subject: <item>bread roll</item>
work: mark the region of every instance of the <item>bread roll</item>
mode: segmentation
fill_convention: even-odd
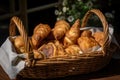
[[[37,49],[39,46],[42,40],[46,38],[50,32],[51,30],[50,26],[47,24],[43,24],[41,23],[35,27],[32,37],[32,42],[35,49]]]
[[[103,46],[104,42],[105,36],[104,32],[95,32],[93,35],[93,36],[98,43],[102,46]]]
[[[45,44],[44,44],[39,48],[38,49],[39,52],[41,52],[46,55],[46,58],[50,58],[56,55],[56,47],[53,42],[49,42]]]
[[[69,30],[70,26],[69,23],[64,20],[60,20],[56,22],[53,30],[53,34],[56,40],[59,40],[64,37],[65,33]]]
[[[67,55],[71,56],[72,55],[77,55],[81,54],[82,51],[81,50],[79,46],[77,45],[71,45],[69,46],[65,49],[65,50],[67,54]]]
[[[98,47],[99,45],[97,41],[92,37],[92,32],[90,31],[83,31],[83,34],[82,32],[81,37],[79,37],[77,41],[78,41],[78,44],[80,48],[82,51],[82,52],[87,53],[92,51],[93,49],[93,47]]]
[[[79,39],[80,33],[80,21],[81,20],[77,19],[70,29],[66,34],[64,40],[64,47],[68,47],[70,45],[76,44],[77,42],[78,37]]]

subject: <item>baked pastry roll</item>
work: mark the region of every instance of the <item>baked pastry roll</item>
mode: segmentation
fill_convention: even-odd
[[[77,45],[71,45],[69,46],[65,49],[65,50],[68,56],[77,55],[82,54],[82,52],[79,46]]]
[[[105,36],[104,32],[95,32],[93,35],[93,36],[98,43],[102,46],[103,46],[104,42]]]
[[[80,48],[82,51],[82,52],[87,53],[93,51],[93,48],[99,48],[100,47],[98,43],[92,36],[91,34],[90,36],[91,32],[89,31],[85,31],[81,34],[81,38],[80,36],[77,41],[78,41],[78,44]]]
[[[46,55],[46,58],[50,58],[56,55],[56,47],[54,43],[53,42],[49,42],[45,44],[43,44],[39,49],[38,47],[38,51],[44,53],[42,54]]]
[[[39,46],[42,40],[46,38],[50,32],[51,30],[50,26],[47,24],[43,24],[41,23],[35,27],[32,37],[32,42],[35,49],[37,49]]]
[[[64,20],[60,20],[56,22],[53,30],[53,34],[56,40],[59,40],[63,38],[65,34],[69,29],[70,27],[69,23]]]
[[[80,33],[80,21],[81,20],[77,19],[70,29],[66,34],[64,40],[64,47],[68,47],[70,45],[76,44],[77,42],[78,37],[79,39]]]

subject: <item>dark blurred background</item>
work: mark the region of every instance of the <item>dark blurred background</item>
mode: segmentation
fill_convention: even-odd
[[[27,30],[29,35],[33,35],[32,34],[34,27],[40,23],[46,23],[50,25],[52,27],[53,27],[56,20],[56,16],[54,12],[56,8],[59,4],[59,1],[61,0],[0,0],[0,45],[4,42],[9,35],[9,25],[11,17],[16,15],[17,16],[22,20],[24,25]],[[101,2],[97,4],[103,5],[102,6],[102,10],[104,11],[109,10],[109,11],[113,10],[115,11],[114,16],[115,14],[115,17],[113,25],[115,29],[115,32],[118,34],[120,34],[119,32],[120,30],[120,21],[119,23],[120,17],[120,8],[118,7],[120,4],[119,0],[111,0],[110,7],[109,7],[106,5],[108,1],[109,0],[104,0],[106,1],[99,1]]]

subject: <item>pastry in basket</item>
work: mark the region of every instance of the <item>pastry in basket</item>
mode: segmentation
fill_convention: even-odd
[[[47,24],[43,24],[41,23],[35,27],[32,37],[32,42],[35,49],[37,49],[39,46],[42,40],[46,38],[50,32],[51,30],[50,26]]]
[[[53,34],[56,40],[59,40],[63,38],[65,34],[69,29],[70,27],[69,23],[64,20],[60,20],[56,22],[53,30]]]
[[[104,32],[95,32],[93,35],[93,36],[98,43],[102,46],[103,46],[104,42],[105,36]]]
[[[97,49],[101,47],[99,46],[98,42],[91,36],[93,35],[89,35],[93,32],[91,32],[87,30],[88,31],[82,31],[84,32],[80,35],[82,36],[78,38],[78,42],[79,46],[83,53],[84,52],[85,53],[92,52],[92,51]]]
[[[57,51],[53,57],[63,57],[67,55],[64,48],[62,43],[60,41],[56,40],[55,39],[54,43],[56,47],[56,49]]]
[[[65,50],[68,56],[71,56],[74,55],[72,56],[82,54],[82,52],[79,46],[77,45],[72,45],[68,46]]]
[[[24,53],[25,52],[25,48],[24,43],[22,36],[16,36],[14,40],[14,45],[17,52],[18,53]]]
[[[54,43],[53,42],[49,42],[45,44],[44,44],[39,48],[38,49],[39,52],[41,52],[46,55],[46,58],[50,58],[54,56],[56,53],[56,47]]]
[[[45,54],[40,51],[33,49],[34,59],[45,59],[46,58]]]
[[[81,33],[81,37],[92,37],[92,32],[90,30],[86,30]]]
[[[70,45],[78,43],[77,42],[78,37],[79,39],[80,33],[80,21],[81,20],[77,19],[70,29],[66,34],[64,40],[64,47],[68,47]]]

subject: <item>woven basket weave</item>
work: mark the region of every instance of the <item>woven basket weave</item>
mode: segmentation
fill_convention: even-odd
[[[69,57],[55,58],[47,59],[39,61],[37,61],[35,65],[33,66],[35,67],[26,67],[22,70],[20,72],[17,76],[17,80],[30,79],[38,79],[42,78],[43,79],[53,78],[69,76],[71,75],[84,74],[100,70],[101,69],[106,66],[109,62],[111,58],[112,54],[112,53],[107,50],[109,47],[110,41],[109,43],[108,36],[108,25],[106,20],[104,16],[101,11],[96,9],[91,9],[93,10],[89,10],[85,15],[82,21],[82,23],[81,27],[85,27],[87,23],[88,20],[92,14],[94,14],[98,16],[101,21],[103,25],[103,31],[105,34],[104,45],[102,46],[102,50],[97,52],[93,52],[88,54],[87,53],[77,56],[76,55],[73,59],[73,57]]]
[[[29,58],[29,54],[28,54],[30,50],[29,45],[29,41],[27,33],[24,26],[22,22],[19,18],[20,17],[15,16],[11,18],[9,29],[9,36],[10,34],[9,38],[13,44],[13,47],[14,45],[14,38],[15,36],[19,36],[19,35],[23,38],[24,44],[25,52],[27,56],[26,61],[29,62],[30,62]],[[17,31],[20,33],[18,34],[17,35]],[[16,52],[18,52],[17,49]],[[14,48],[15,48],[16,47],[14,47]],[[17,30],[17,29],[18,29],[18,30]]]

